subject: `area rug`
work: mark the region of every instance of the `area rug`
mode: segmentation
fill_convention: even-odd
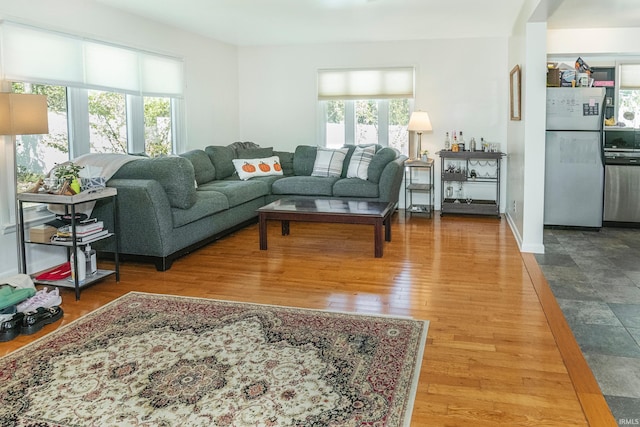
[[[132,292],[57,330],[0,360],[0,426],[324,426],[409,426],[429,322],[404,318],[373,316]]]

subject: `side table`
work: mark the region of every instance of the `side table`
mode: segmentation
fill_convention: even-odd
[[[408,160],[404,162],[405,170],[405,214],[427,214],[430,219],[433,209],[434,170],[434,159],[430,158],[425,161],[421,160]],[[422,203],[417,203],[414,199],[417,193],[422,193],[422,198],[427,199]]]
[[[115,273],[116,281],[119,281],[119,244],[115,232],[117,225],[117,205],[115,201],[117,194],[117,189],[109,187],[101,188],[88,190],[72,196],[41,193],[21,193],[17,195],[19,207],[19,219],[18,242],[22,263],[19,269],[21,273],[27,274],[26,243],[65,247],[67,251],[67,257],[69,261],[71,253],[77,253],[77,248],[92,242],[113,237],[116,241],[114,257],[115,265],[114,270],[105,270],[99,269],[96,274],[86,278],[82,281],[78,281],[78,267],[76,263],[72,282],[67,278],[55,281],[34,279],[40,272],[32,274],[35,283],[61,287],[75,288],[76,301],[80,298],[80,289]],[[23,206],[24,202],[64,205],[65,214],[70,214],[70,225],[72,237],[71,242],[33,242],[25,240],[24,210]],[[100,199],[109,199],[113,208],[113,218],[114,230],[93,240],[78,242],[76,234],[76,208],[79,204],[96,201]]]

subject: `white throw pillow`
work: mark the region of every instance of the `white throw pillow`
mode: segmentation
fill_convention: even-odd
[[[363,147],[356,147],[350,159],[346,178],[359,178],[366,181],[368,177],[368,167],[375,154],[375,146],[367,146]]]
[[[261,176],[280,175],[284,175],[280,164],[280,160],[278,156],[273,156],[268,158],[246,159],[232,159],[234,167],[240,179],[247,180],[253,177]]]
[[[348,150],[347,148],[339,149],[330,149],[318,147],[313,169],[311,176],[326,177],[341,177],[343,165]]]

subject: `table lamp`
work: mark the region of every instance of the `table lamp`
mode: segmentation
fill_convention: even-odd
[[[48,126],[48,116],[47,99],[45,95],[9,93],[0,93],[0,135],[10,135],[13,146],[14,178],[13,186],[15,205],[16,239],[18,250],[18,270],[22,273],[27,273],[21,271],[23,263],[23,258],[20,228],[17,199],[17,164],[16,135],[45,134],[49,133]]]
[[[410,140],[409,155],[410,160],[416,160],[420,158],[421,142],[421,136],[423,132],[432,130],[432,126],[429,117],[428,113],[423,111],[417,111],[412,113],[410,119],[408,127],[408,131],[413,131],[417,132],[418,139],[417,145],[414,140],[412,143]]]

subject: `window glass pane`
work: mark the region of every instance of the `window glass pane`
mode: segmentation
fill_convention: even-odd
[[[120,93],[89,90],[89,105],[90,151],[96,153],[127,153],[127,137],[125,95]]]
[[[378,108],[376,100],[360,100],[356,102],[355,108],[356,118],[355,122],[356,124],[355,143],[358,145],[365,144],[374,144],[378,142]]]
[[[17,192],[23,192],[32,187],[39,179],[44,177],[56,164],[69,160],[67,117],[67,105],[66,88],[60,86],[40,85],[20,83],[13,83],[12,90],[16,93],[32,93],[46,95],[48,107],[49,135],[16,135],[16,160],[18,173]]]
[[[372,99],[366,100],[356,101],[356,145],[367,144],[378,144],[378,102]]]
[[[640,126],[640,89],[632,90],[626,90],[620,89],[619,92],[618,115],[618,122],[623,124],[628,127],[636,128]]]
[[[409,99],[393,99],[389,101],[389,137],[388,135],[389,146],[396,149],[400,152],[406,154],[408,153],[408,134],[407,129],[410,116],[409,109]]]
[[[341,148],[345,143],[345,102],[341,100],[334,100],[330,101],[326,101],[327,120],[326,121],[326,146],[329,148]]]
[[[172,150],[171,119],[171,103],[169,98],[144,97],[145,152],[150,156],[154,157],[171,154]]]

